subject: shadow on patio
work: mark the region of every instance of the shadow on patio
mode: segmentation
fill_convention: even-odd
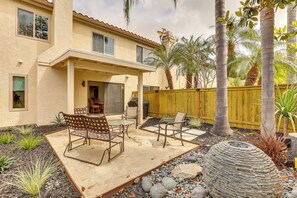
[[[156,134],[137,129],[139,130],[129,130],[130,139],[125,136],[125,152],[110,162],[108,164],[106,157],[100,166],[96,166],[88,164],[75,160],[63,157],[63,152],[68,142],[68,131],[65,130],[46,135],[46,137],[64,166],[71,180],[84,197],[108,197],[133,181],[137,178],[147,173],[172,159],[198,147],[198,145],[190,143],[184,142],[184,146],[181,146],[181,142],[172,138],[168,138],[168,143],[166,147],[162,149],[163,140],[161,136],[161,141],[156,141],[157,137]],[[88,160],[98,160],[103,151],[106,147],[106,143],[98,141],[92,141],[91,146],[86,145],[80,148],[73,150],[68,154]],[[115,147],[113,154],[117,153],[119,148]]]

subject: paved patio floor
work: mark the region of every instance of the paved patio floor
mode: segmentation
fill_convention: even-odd
[[[60,159],[73,182],[80,191],[84,197],[91,198],[109,194],[115,189],[129,182],[154,169],[164,163],[197,147],[198,145],[190,143],[184,142],[184,146],[181,146],[181,141],[169,138],[166,148],[162,147],[164,137],[161,137],[161,141],[156,141],[156,134],[132,128],[129,132],[130,138],[125,137],[125,152],[110,162],[107,162],[107,156],[105,156],[104,162],[99,166],[90,165],[79,161],[64,157],[63,154],[65,148],[68,142],[68,132],[65,130],[50,134],[46,136],[49,142]],[[91,146],[87,145],[80,147],[69,152],[69,155],[82,158],[83,159],[98,162],[103,151],[106,147],[106,144],[98,141],[92,141]],[[120,149],[116,147],[113,154],[114,154]]]

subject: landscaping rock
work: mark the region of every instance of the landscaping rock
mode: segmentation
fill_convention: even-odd
[[[291,192],[291,194],[294,196],[292,197],[297,197],[297,187],[293,188],[293,190]]]
[[[179,180],[189,179],[193,179],[194,178],[199,174],[202,172],[202,167],[196,164],[190,163],[192,164],[181,164],[175,167],[171,172],[171,174],[175,177],[179,178]]]
[[[150,194],[152,198],[162,198],[165,194],[167,191],[164,186],[160,183],[159,183],[155,185],[150,189]]]
[[[143,177],[141,185],[143,190],[146,192],[150,192],[151,187],[152,189],[152,184],[151,180],[147,177]]]
[[[204,198],[206,195],[206,191],[204,187],[200,185],[199,185],[194,189],[193,190],[191,194],[191,198]]]
[[[176,187],[177,183],[171,178],[167,177],[164,177],[162,180],[162,185],[168,190],[170,190]]]

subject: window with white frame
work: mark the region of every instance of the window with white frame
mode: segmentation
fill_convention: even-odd
[[[49,28],[48,17],[42,16],[38,14],[28,11],[22,9],[18,9],[18,29],[17,31],[18,35],[26,36],[30,37],[44,40],[48,40]]]
[[[152,50],[139,46],[136,46],[136,53],[137,55],[136,60],[137,62],[149,65],[151,61],[150,58],[153,57]]]
[[[27,78],[26,76],[18,75],[11,75],[11,96],[11,104],[12,109],[26,109],[27,97]]]
[[[93,33],[93,51],[106,54],[113,55],[114,55],[114,39],[109,37],[107,37],[97,33]]]

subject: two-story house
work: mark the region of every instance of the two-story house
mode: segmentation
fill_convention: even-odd
[[[159,46],[159,44],[136,34],[73,11],[73,0],[55,0],[51,3],[45,0],[1,0],[0,9],[0,36],[1,40],[0,55],[0,127],[30,124],[47,124],[51,122],[56,114],[61,111],[72,113],[75,107],[83,107],[88,105],[88,98],[96,97],[105,102],[105,114],[117,114],[121,113],[129,100],[133,91],[138,90],[140,103],[142,99],[143,86],[152,89],[167,86],[163,71],[144,63],[150,51]],[[139,111],[141,118],[142,110]]]

